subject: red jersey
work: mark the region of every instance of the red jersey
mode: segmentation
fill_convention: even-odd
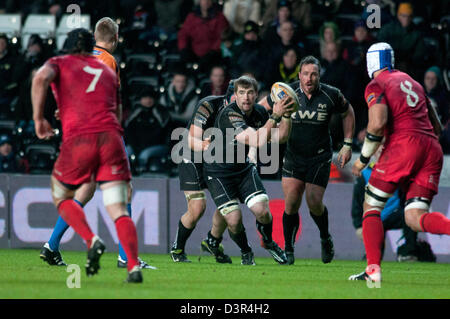
[[[116,131],[122,135],[123,131],[117,119],[116,112],[118,100],[118,84],[117,77],[113,70],[94,56],[77,54],[75,55],[66,55],[54,57],[47,61],[46,65],[52,67],[56,74],[55,80],[50,84],[59,109],[63,132],[63,141],[77,135],[89,133],[96,133],[110,131]]]
[[[406,73],[396,70],[390,71],[386,70],[381,73],[367,85],[365,92],[365,98],[369,108],[375,104],[386,104],[389,109],[389,116],[385,132],[386,142],[400,136],[413,135],[428,135],[436,138],[431,122],[429,119],[427,105],[428,101],[423,87]]]

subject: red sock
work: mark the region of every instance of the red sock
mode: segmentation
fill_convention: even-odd
[[[369,210],[364,214],[362,223],[363,229],[362,233],[363,235],[363,240],[366,252],[367,264],[370,265],[375,264],[379,266],[381,263],[381,259],[382,247],[384,240],[384,233],[383,226],[380,215],[380,212],[376,210]]]
[[[136,228],[132,220],[129,216],[120,216],[115,222],[117,234],[121,244],[125,252],[128,259],[127,267],[129,272],[134,266],[139,265],[138,256],[138,242]]]
[[[429,233],[442,235],[443,234],[450,235],[450,219],[446,218],[442,213],[436,212],[428,213],[423,214],[420,218],[420,225],[422,230]]]
[[[86,242],[88,249],[91,245],[91,241],[94,236],[94,234],[91,230],[87,222],[83,209],[73,200],[64,200],[59,204],[58,208],[58,212],[65,222],[73,228],[77,234],[81,236]]]

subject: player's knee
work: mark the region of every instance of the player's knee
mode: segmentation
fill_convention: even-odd
[[[409,210],[405,210],[405,221],[406,225],[416,232],[421,232],[422,230],[420,224],[420,217],[423,212],[420,211],[416,209],[407,209]]]
[[[196,200],[194,201],[190,201],[188,208],[189,213],[194,221],[197,222],[203,215],[206,209],[206,200]]]
[[[65,188],[61,186],[56,182],[52,182],[52,196],[53,202],[56,207],[58,207],[61,202],[67,199],[69,199],[73,198],[74,192]]]

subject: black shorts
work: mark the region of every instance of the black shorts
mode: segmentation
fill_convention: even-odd
[[[213,177],[208,176],[206,182],[210,193],[217,207],[219,207],[228,202],[237,198],[241,203],[245,203],[251,195],[266,194],[264,186],[255,166],[253,166],[241,174],[228,177]]]
[[[198,191],[202,190],[206,188],[206,184],[204,180],[203,169],[203,165],[200,163],[194,163],[183,159],[183,160],[178,166],[179,171],[180,189],[183,191]]]
[[[331,166],[331,155],[322,155],[312,158],[307,159],[298,157],[294,158],[294,154],[286,152],[283,162],[282,177],[288,177],[298,179],[304,182],[320,186],[326,188],[327,184],[328,184]]]

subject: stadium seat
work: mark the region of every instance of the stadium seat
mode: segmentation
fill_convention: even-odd
[[[22,29],[22,48],[26,48],[29,39],[32,34],[38,34],[41,38],[46,39],[55,37],[56,22],[56,18],[52,15],[34,14],[30,14],[27,18]]]
[[[10,38],[14,37],[18,37],[20,36],[21,26],[21,15],[19,14],[1,14],[0,17],[0,33],[4,33]]]
[[[67,33],[74,29],[75,28],[80,28],[78,27],[84,28],[90,30],[91,28],[90,15],[86,14],[81,14],[80,17],[79,25],[73,25],[73,26],[70,24],[77,21],[74,21],[70,20],[71,15],[63,15],[58,26],[56,30],[56,45],[58,50],[61,50],[64,44],[64,42],[67,37]]]
[[[9,134],[7,135],[12,136],[15,128],[15,121],[13,120],[0,120],[0,135],[5,134]]]
[[[32,144],[25,147],[25,157],[28,159],[30,172],[32,174],[47,174],[51,173],[54,163],[58,155],[57,149],[54,145],[48,144]]]

